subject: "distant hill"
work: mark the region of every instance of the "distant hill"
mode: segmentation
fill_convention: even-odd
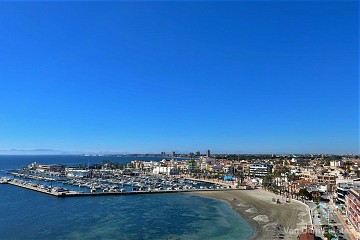
[[[61,150],[43,149],[24,150],[16,149],[12,149],[10,150],[0,150],[0,155],[61,155],[72,154]]]

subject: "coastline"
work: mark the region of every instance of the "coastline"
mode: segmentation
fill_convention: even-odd
[[[303,231],[307,224],[310,224],[310,217],[306,205],[293,200],[289,203],[286,203],[285,199],[273,193],[259,189],[253,190],[236,190],[224,192],[201,192],[191,193],[199,196],[211,198],[225,202],[249,223],[253,228],[254,232],[250,239],[259,239],[263,240],[274,239],[297,239],[299,233]],[[280,200],[280,204],[273,202],[273,198]]]

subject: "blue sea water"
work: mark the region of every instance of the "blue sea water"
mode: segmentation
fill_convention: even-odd
[[[30,155],[26,156],[22,155],[0,155],[0,170],[9,169],[20,168],[28,165],[34,162],[41,164],[59,164],[57,163],[65,164],[68,166],[83,164],[93,164],[97,163],[100,164],[104,162],[102,161],[108,160],[112,162],[123,163],[127,163],[134,160],[155,161],[159,161],[163,159],[159,157],[136,157],[118,156],[120,157],[112,156],[93,156],[71,155]]]
[[[0,187],[0,199],[1,239],[134,239],[247,239],[252,235],[253,231],[251,227],[244,219],[222,202],[189,194],[168,194],[109,196],[58,198],[9,185],[3,183]],[[81,163],[87,157],[75,156],[43,156],[39,157],[29,156],[22,156],[12,157],[0,156],[0,169],[11,169],[27,165],[35,161],[42,163]],[[92,161],[100,163],[103,161],[102,157],[92,157]],[[130,161],[135,158],[122,158],[117,161]]]

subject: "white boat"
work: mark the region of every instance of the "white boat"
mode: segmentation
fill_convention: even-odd
[[[8,178],[3,177],[1,178],[0,179],[0,184],[5,184],[9,182],[11,180]]]

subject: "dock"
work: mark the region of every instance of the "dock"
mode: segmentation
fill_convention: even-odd
[[[78,197],[93,196],[116,195],[123,195],[146,194],[154,194],[177,193],[194,192],[213,191],[227,191],[240,190],[238,189],[192,189],[170,190],[160,190],[144,191],[140,191],[118,192],[84,192],[70,191],[62,192],[50,191],[46,189],[43,189],[39,187],[36,187],[13,181],[9,181],[5,183],[8,184],[18,187],[19,187],[49,195],[57,197]]]

